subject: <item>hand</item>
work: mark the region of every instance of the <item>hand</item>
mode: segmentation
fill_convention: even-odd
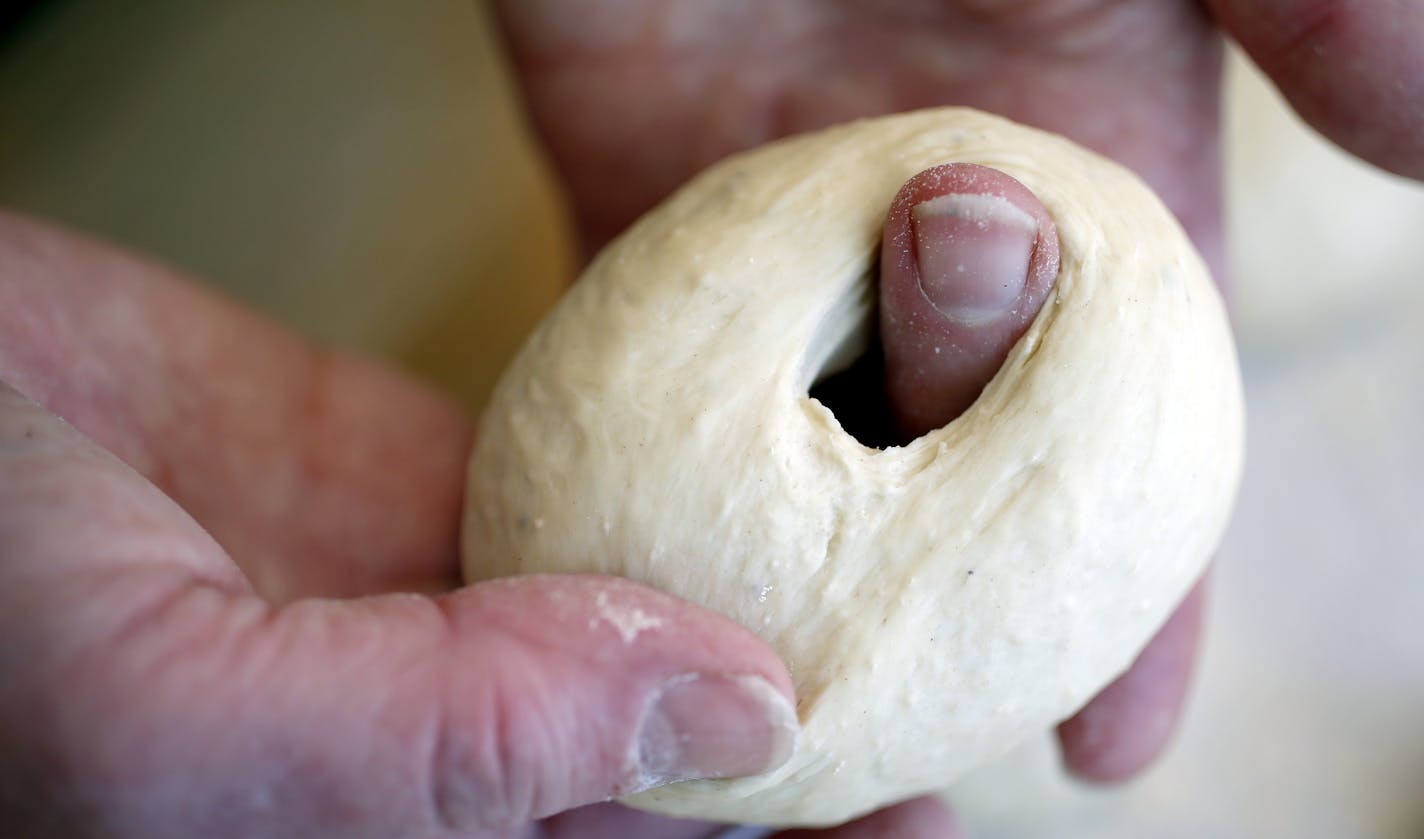
[[[444,400],[374,365],[320,349],[154,265],[24,219],[0,214],[0,638],[0,832],[7,836],[509,836],[537,817],[544,836],[707,836],[721,828],[589,803],[679,777],[755,774],[787,757],[791,681],[772,651],[726,619],[632,583],[597,577],[528,577],[445,592],[458,585],[457,536],[469,428]],[[924,798],[871,816],[826,835],[945,836],[954,828],[941,804]],[[608,615],[637,611],[662,624],[627,644]]]
[[[726,619],[628,582],[596,577],[524,578],[446,592],[458,583],[456,543],[469,429],[443,400],[371,364],[323,351],[153,265],[17,217],[0,216],[0,638],[0,824],[7,836],[411,836],[502,835],[540,816],[547,836],[699,836],[717,826],[663,819],[613,806],[579,807],[656,782],[759,772],[786,758],[793,717],[789,676],[769,648]],[[1046,293],[1056,267],[1056,237],[1037,199],[996,172],[960,169],[913,179],[889,213],[887,251],[905,271],[886,269],[887,285],[914,292],[895,311],[918,318],[915,261],[902,234],[913,205],[934,194],[1006,194],[1039,229],[1019,271],[1027,279],[1025,314],[1007,328],[946,330],[947,345],[1001,356]],[[844,838],[893,829],[907,836],[947,836],[954,827],[942,804],[922,798],[838,829]],[[999,362],[946,366],[934,372],[944,392],[971,399]],[[942,406],[913,391],[895,399],[905,434]],[[627,644],[609,612],[640,613],[662,624]],[[921,219],[920,246],[958,242],[963,231]],[[985,241],[945,254],[992,267],[1001,249]],[[974,283],[998,283],[992,269],[957,276]]]
[[[750,774],[780,763],[789,748],[791,681],[772,651],[724,618],[626,581],[594,577],[528,577],[446,592],[458,584],[457,533],[470,429],[444,400],[374,365],[320,349],[154,265],[24,219],[0,214],[0,638],[0,832],[7,836],[498,836],[519,833],[535,818],[544,837],[707,836],[719,826],[658,818],[612,805],[581,806],[677,777]],[[954,828],[942,804],[923,798],[868,817],[827,835],[946,836]],[[639,612],[662,625],[627,644],[609,615]]]
[[[726,619],[629,582],[597,577],[526,577],[447,592],[458,584],[457,536],[470,429],[444,400],[374,365],[318,348],[154,265],[24,219],[0,214],[0,638],[0,832],[7,836],[505,836],[546,815],[542,836],[701,836],[719,827],[659,818],[610,805],[576,808],[656,782],[761,772],[786,758],[793,719],[790,679],[771,649]],[[940,836],[952,827],[941,805],[926,798],[843,827],[842,837],[893,829],[907,836]],[[627,644],[610,616],[615,611],[662,622]]]
[[[331,836],[362,837],[504,835],[526,821],[692,771],[713,775],[756,773],[786,756],[791,684],[776,655],[732,622],[632,583],[599,577],[523,578],[437,595],[391,594],[450,590],[457,583],[457,532],[470,431],[450,405],[420,387],[366,362],[321,351],[240,309],[131,257],[14,217],[0,215],[0,668],[0,833],[7,837]],[[626,644],[608,618],[612,610],[639,611],[664,625]],[[607,808],[550,826],[548,835],[586,836],[583,826],[640,816]]]
[[[708,775],[756,772],[780,757],[780,697],[789,698],[789,679],[769,649],[719,617],[629,583],[595,578],[532,578],[437,594],[456,582],[455,538],[468,429],[444,401],[372,364],[323,352],[132,257],[13,218],[0,219],[0,381],[0,519],[0,812],[6,835],[452,836],[521,833],[524,820],[559,813],[540,826],[546,836],[705,836],[713,826],[664,820],[605,805],[573,810],[694,762]],[[939,805],[922,799],[841,828],[842,837],[895,829],[916,836],[943,835],[950,827]],[[663,718],[685,727],[694,753],[638,767],[638,733],[644,711],[660,695]],[[664,620],[662,628],[625,645],[605,620],[609,602]],[[704,673],[702,699],[663,690],[685,673]]]
[[[608,14],[606,4],[584,0],[506,0],[496,3],[533,119],[567,188],[585,247],[595,249],[698,170],[722,156],[785,135],[848,119],[939,104],[970,105],[1061,133],[1135,168],[1176,213],[1219,279],[1225,276],[1220,203],[1219,100],[1223,32],[1239,41],[1311,124],[1346,148],[1389,170],[1424,179],[1424,7],[1406,2],[1349,3],[1344,0],[1025,0],[891,0],[790,0],[781,3],[630,0]],[[946,422],[973,398],[1017,335],[1012,329],[967,332],[893,289],[912,288],[918,256],[893,249],[888,235],[882,266],[884,374],[902,433],[911,436]],[[1181,707],[1199,634],[1203,597],[1200,584],[1125,675],[1059,729],[1066,765],[1080,776],[1104,782],[1128,777],[1150,762],[1167,741]],[[954,341],[975,364],[948,363],[931,350]],[[921,341],[888,321],[897,319],[933,328],[936,340]],[[1020,308],[1031,316],[1043,298],[1026,291]],[[1002,266],[967,281],[992,287]],[[903,206],[888,224],[910,225]],[[981,255],[993,251],[981,241],[966,246]],[[918,380],[908,374],[921,366],[932,371]],[[1014,259],[1028,265],[1023,244]],[[927,286],[946,281],[930,272]]]

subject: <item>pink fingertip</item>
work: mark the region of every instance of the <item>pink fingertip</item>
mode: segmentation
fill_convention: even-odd
[[[885,223],[881,263],[881,338],[884,349],[886,389],[901,436],[909,439],[947,423],[968,408],[990,380],[1045,301],[1059,267],[1059,246],[1056,228],[1046,208],[1027,187],[1003,172],[976,164],[952,163],[927,169],[908,180],[894,199]]]

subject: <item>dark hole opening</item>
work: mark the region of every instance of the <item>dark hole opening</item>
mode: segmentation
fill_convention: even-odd
[[[902,442],[894,430],[894,425],[884,381],[884,359],[882,346],[878,334],[873,336],[869,347],[847,368],[813,384],[809,394],[831,411],[846,432],[868,447],[880,449],[898,445]]]

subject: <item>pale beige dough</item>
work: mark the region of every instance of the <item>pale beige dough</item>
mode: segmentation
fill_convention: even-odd
[[[1171,215],[1134,174],[1063,139],[969,110],[941,109],[860,122],[781,142],[727,160],[698,177],[604,251],[528,342],[501,382],[484,417],[471,467],[465,538],[469,580],[532,572],[599,572],[630,577],[722,612],[754,630],[785,658],[794,677],[803,732],[788,764],[762,777],[674,785],[634,796],[627,803],[672,814],[768,824],[829,824],[953,782],[958,776],[1071,714],[1125,668],[1202,572],[1224,529],[1242,467],[1243,423],[1240,377],[1223,305],[1199,257]],[[1002,169],[1032,189],[1057,222],[1063,263],[1053,294],[985,392],[963,416],[903,447],[875,451],[857,443],[807,391],[813,381],[863,347],[882,219],[900,184],[922,169],[963,160]]]

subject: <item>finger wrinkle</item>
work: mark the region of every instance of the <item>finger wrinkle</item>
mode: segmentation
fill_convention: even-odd
[[[146,568],[147,573],[142,581],[146,596],[137,596],[93,650],[94,656],[125,662],[123,680],[134,685],[151,684],[162,673],[168,672],[199,655],[210,659],[220,655],[219,639],[239,637],[243,627],[253,622],[252,610],[235,608],[245,597],[224,584],[197,577],[173,580],[171,572]]]

